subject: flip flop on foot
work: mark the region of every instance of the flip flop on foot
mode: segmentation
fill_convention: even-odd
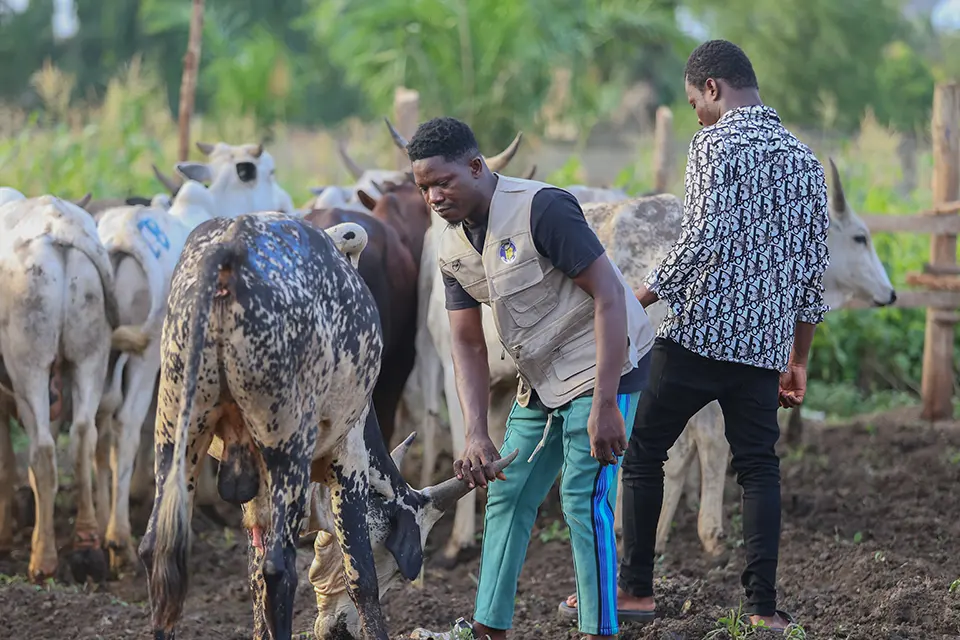
[[[775,633],[783,633],[792,625],[796,624],[795,618],[790,614],[781,610],[776,610],[772,620],[764,620],[757,616],[750,616],[751,625],[755,628],[760,628]],[[765,623],[761,625],[761,619]]]
[[[618,608],[617,613],[619,622],[650,622],[654,620],[656,616],[656,609],[622,609]],[[578,617],[577,608],[577,598],[576,594],[571,594],[566,600],[560,603],[558,610],[561,616],[575,619]]]

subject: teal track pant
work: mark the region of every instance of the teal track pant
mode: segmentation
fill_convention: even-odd
[[[576,399],[550,413],[534,403],[525,408],[515,403],[507,421],[501,456],[519,448],[519,457],[504,471],[507,480],[496,480],[489,484],[484,523],[479,583],[473,620],[493,629],[511,629],[517,584],[539,507],[560,472],[562,509],[571,537],[577,586],[579,629],[584,634],[613,635],[618,634],[617,605],[617,555],[614,522],[618,470],[622,459],[615,465],[601,466],[591,455],[587,423],[593,399],[589,396]],[[617,398],[629,441],[640,394],[620,394]],[[527,461],[543,437],[548,418],[551,424],[543,445],[531,462]]]

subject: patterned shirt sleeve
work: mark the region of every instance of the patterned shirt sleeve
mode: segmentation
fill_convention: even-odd
[[[726,177],[730,170],[730,157],[725,151],[721,140],[714,139],[705,131],[701,131],[691,140],[685,176],[685,192],[681,231],[675,244],[657,267],[650,272],[645,281],[647,288],[669,304],[678,316],[683,310],[684,294],[691,276],[696,276],[711,259],[715,251],[715,241],[721,224],[719,206],[731,196],[722,192],[736,187],[732,184],[727,184]]]
[[[803,280],[800,304],[796,320],[811,324],[820,324],[829,308],[825,303],[824,294],[823,275],[829,263],[829,252],[827,244],[827,236],[830,223],[829,219],[826,182],[822,165],[815,163],[816,171],[811,178],[812,194],[814,204],[805,251],[806,274]]]

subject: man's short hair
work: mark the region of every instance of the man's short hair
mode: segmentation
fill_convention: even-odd
[[[438,117],[420,124],[407,147],[407,154],[411,162],[437,156],[441,156],[447,161],[459,160],[468,155],[479,155],[479,149],[474,133],[466,123],[451,117]]]
[[[698,46],[689,56],[685,69],[685,80],[699,90],[703,89],[708,78],[722,79],[734,89],[751,88],[758,88],[758,82],[750,60],[741,48],[732,42],[717,39],[705,42]]]

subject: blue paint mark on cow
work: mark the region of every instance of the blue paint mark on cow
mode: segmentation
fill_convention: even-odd
[[[170,242],[168,237],[159,227],[153,218],[145,217],[141,217],[138,222],[137,226],[153,254],[158,258],[170,248]]]
[[[289,274],[309,252],[309,248],[305,244],[297,231],[281,224],[274,227],[271,234],[260,234],[253,236],[254,250],[251,254],[251,266],[255,268],[258,273],[269,278],[280,278],[284,273]]]

